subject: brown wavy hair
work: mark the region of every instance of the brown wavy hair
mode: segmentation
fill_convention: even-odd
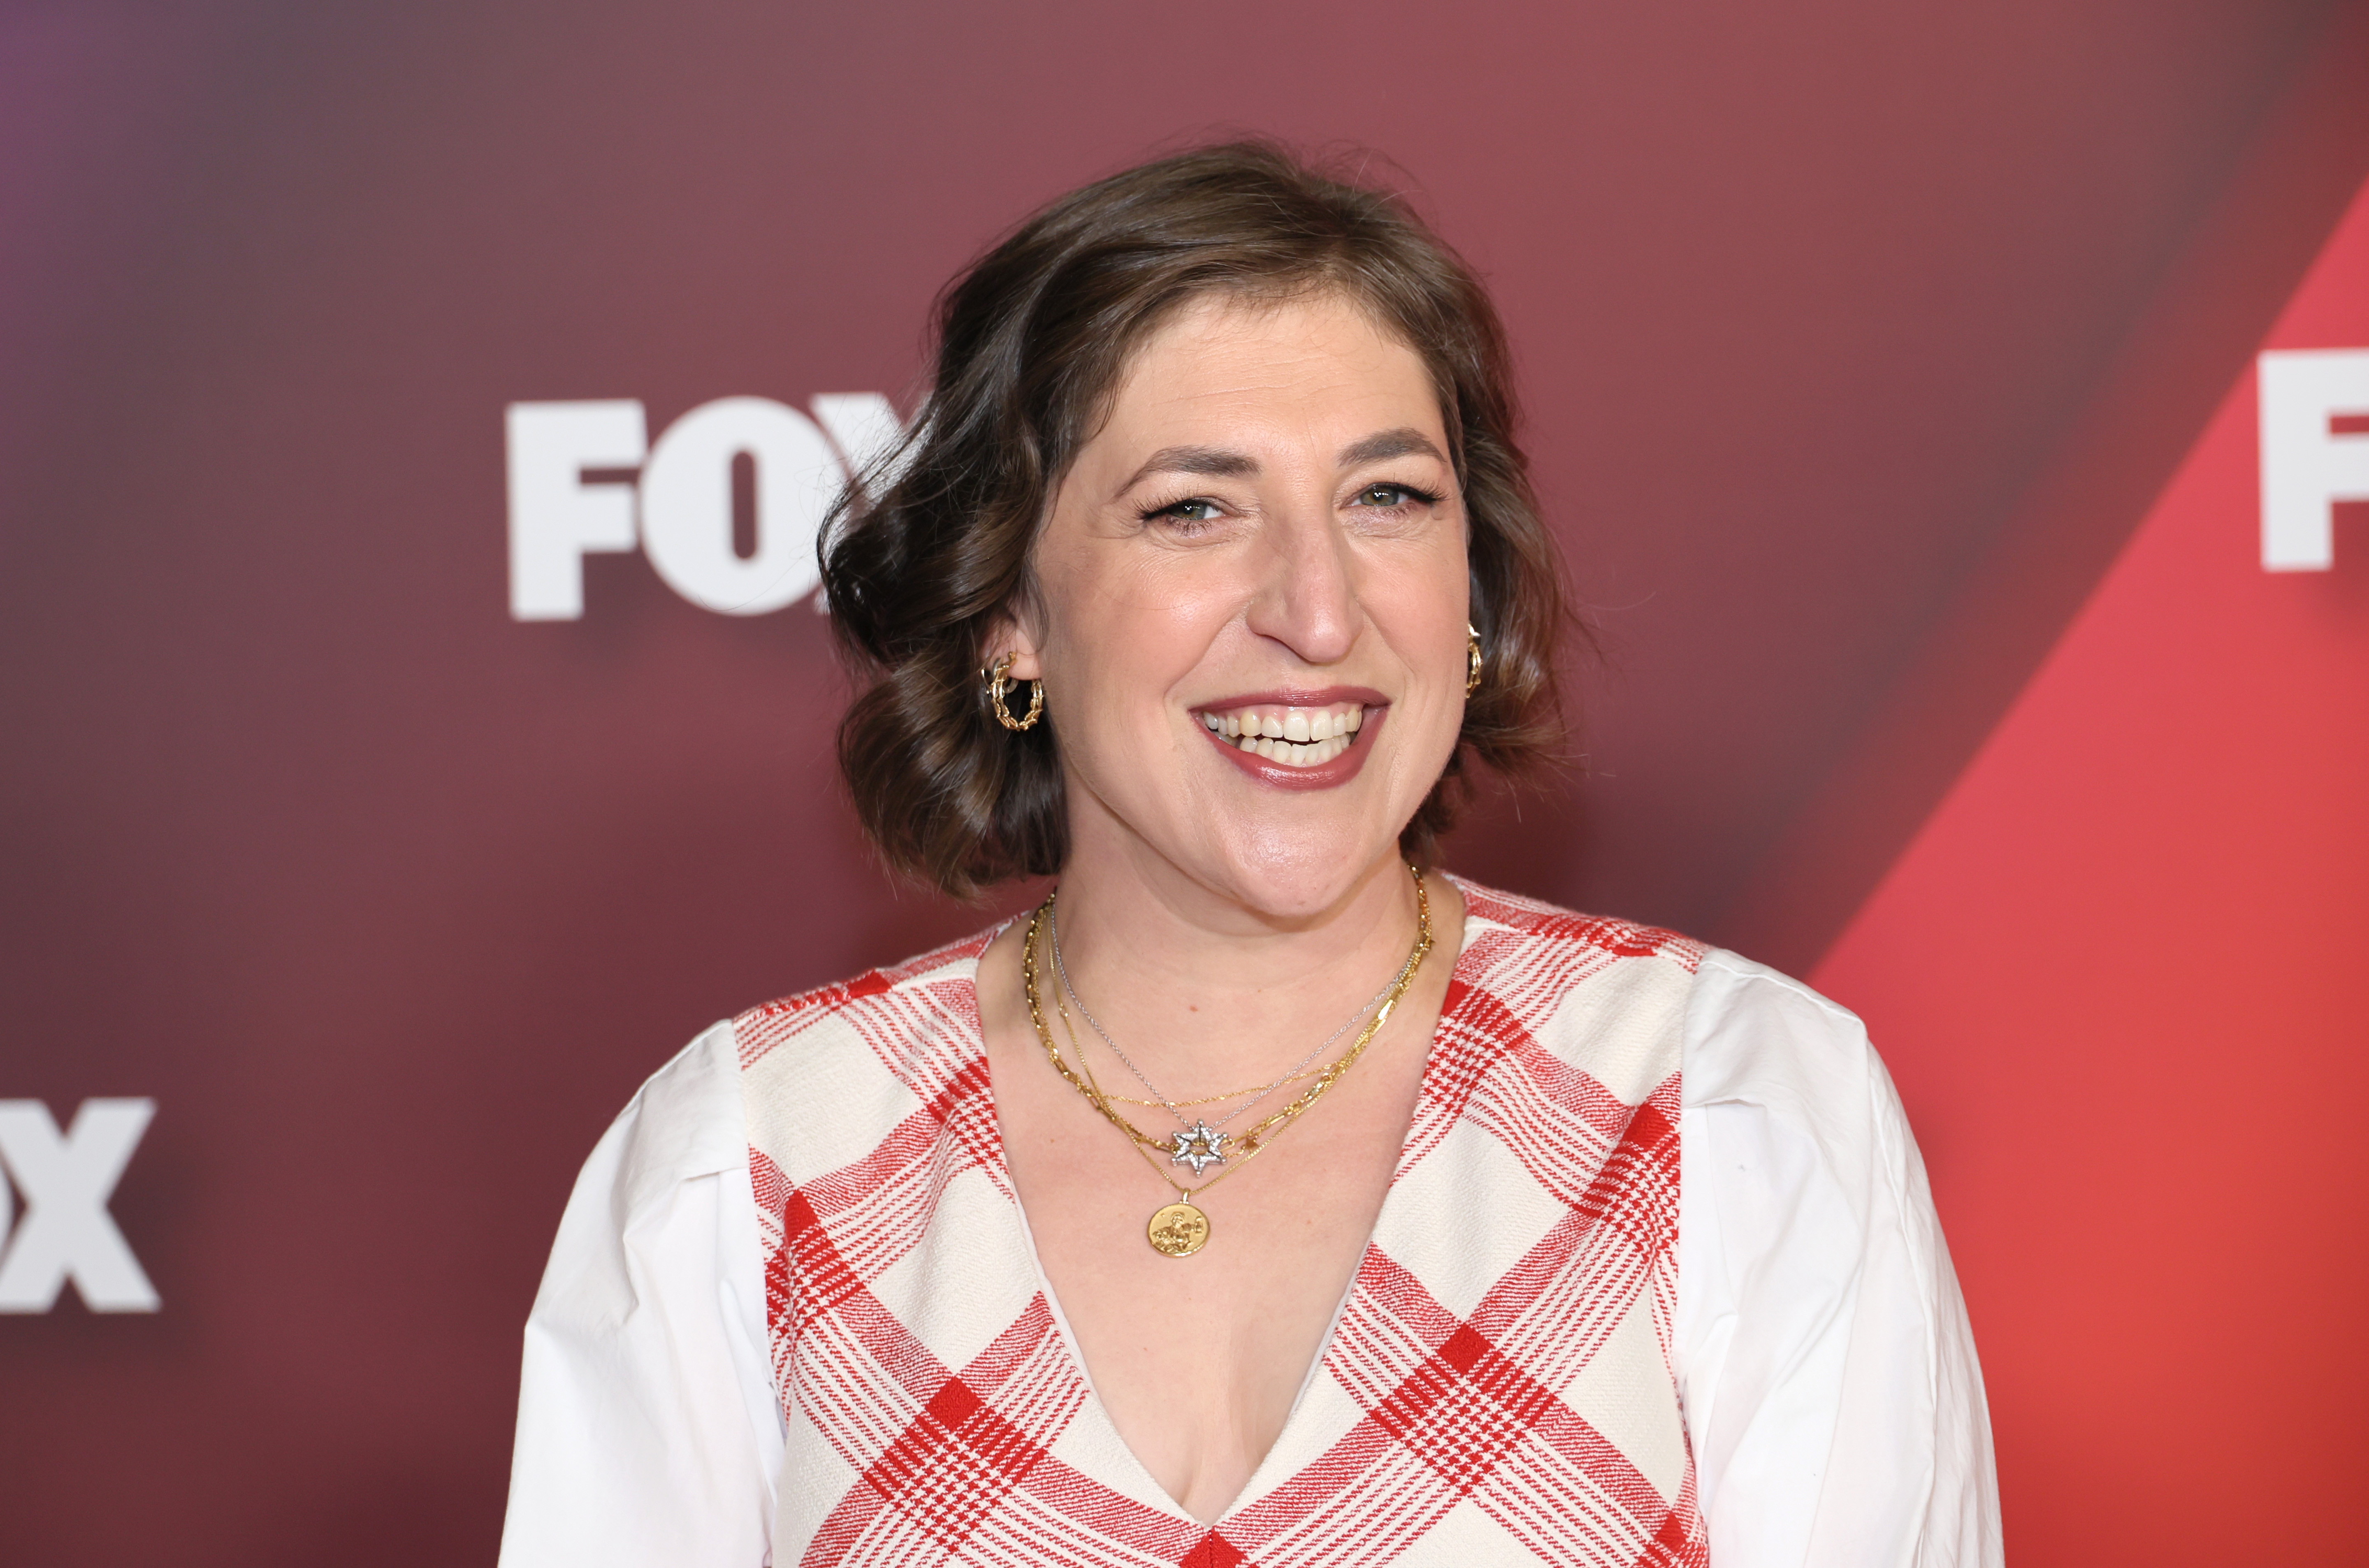
[[[1516,418],[1505,333],[1489,298],[1468,267],[1395,196],[1322,173],[1274,143],[1241,141],[1163,157],[1080,189],[1037,212],[957,276],[937,301],[932,385],[910,431],[836,506],[818,545],[832,625],[861,689],[838,730],[839,760],[863,824],[889,866],[964,898],[1001,879],[1058,873],[1070,848],[1059,738],[1049,719],[1023,733],[1005,731],[990,714],[979,674],[991,628],[1031,591],[1030,550],[1066,470],[1105,417],[1132,351],[1186,301],[1215,292],[1270,300],[1335,289],[1356,300],[1420,355],[1437,392],[1468,516],[1471,615],[1488,660],[1448,767],[1401,834],[1402,852],[1425,864],[1455,815],[1468,757],[1514,775],[1558,749],[1564,733],[1555,684],[1555,648],[1564,620],[1556,556],[1513,433]]]

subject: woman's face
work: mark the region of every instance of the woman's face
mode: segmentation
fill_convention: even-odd
[[[1326,910],[1396,851],[1396,839],[1447,763],[1462,722],[1468,612],[1466,521],[1437,401],[1420,358],[1345,297],[1325,293],[1282,305],[1210,297],[1190,306],[1146,342],[1126,372],[1105,425],[1082,449],[1060,486],[1036,551],[1036,601],[1013,636],[1015,675],[1041,675],[1068,775],[1075,856],[1129,855],[1156,876],[1163,866],[1229,899],[1286,921]]]

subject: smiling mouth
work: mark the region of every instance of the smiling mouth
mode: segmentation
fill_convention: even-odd
[[[1313,768],[1335,759],[1348,750],[1364,724],[1365,705],[1352,703],[1312,707],[1258,704],[1222,712],[1206,710],[1198,715],[1206,729],[1239,749],[1284,766]]]

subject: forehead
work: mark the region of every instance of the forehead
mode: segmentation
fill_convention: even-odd
[[[1441,414],[1430,373],[1417,351],[1355,298],[1337,290],[1276,299],[1213,293],[1189,301],[1149,334],[1123,367],[1104,427],[1091,445],[1156,437],[1152,427],[1242,419],[1272,426],[1333,426],[1368,420],[1440,432]]]

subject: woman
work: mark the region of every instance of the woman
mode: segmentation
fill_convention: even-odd
[[[1059,877],[1035,912],[960,944],[718,1024],[648,1082],[595,1152],[573,1196],[530,1325],[506,1564],[1008,1563],[1986,1563],[1999,1557],[1986,1426],[1971,1340],[1906,1124],[1856,1020],[1791,981],[1671,933],[1577,916],[1456,880],[1431,864],[1467,758],[1515,771],[1554,742],[1554,562],[1515,445],[1505,350],[1489,302],[1457,258],[1388,197],[1318,177],[1270,147],[1237,144],[1154,162],[1055,202],[973,266],[943,301],[934,384],[904,450],[839,517],[824,548],[833,624],[868,683],[840,735],[853,800],[888,864],[960,895],[1021,875]]]

